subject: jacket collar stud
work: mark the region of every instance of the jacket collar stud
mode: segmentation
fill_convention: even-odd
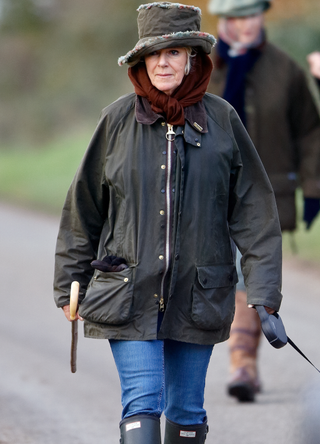
[[[201,132],[202,130],[203,132],[203,127],[196,122],[195,123],[194,121],[193,126]]]

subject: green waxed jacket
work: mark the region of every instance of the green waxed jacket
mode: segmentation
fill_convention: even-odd
[[[175,141],[169,144],[167,133],[168,129],[163,117],[154,113],[146,100],[130,94],[119,99],[104,110],[94,135],[68,193],[62,215],[56,250],[55,281],[55,300],[58,307],[69,304],[70,285],[73,280],[79,281],[81,286],[79,312],[85,319],[85,336],[131,340],[147,340],[169,338],[180,341],[203,344],[213,344],[227,339],[234,313],[234,298],[237,279],[231,237],[243,255],[243,269],[247,287],[249,303],[270,306],[278,311],[281,300],[281,232],[272,188],[254,147],[236,113],[226,101],[207,93],[201,102],[186,109],[186,123],[184,127],[174,127]],[[130,267],[120,272],[104,273],[93,269],[89,262],[107,255],[123,256]],[[160,297],[164,299],[165,309],[161,329],[157,332]]]

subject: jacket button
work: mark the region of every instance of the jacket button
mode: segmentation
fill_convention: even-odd
[[[179,254],[176,254],[175,257],[176,260],[179,260]]]
[[[161,124],[163,126],[165,126],[165,122],[162,121]]]
[[[160,260],[163,260],[164,258],[163,254],[162,256],[161,254],[159,257]]]
[[[124,278],[124,282],[126,283],[130,280],[128,278]]]
[[[158,298],[158,294],[154,294],[154,298]]]
[[[200,147],[202,145],[199,143],[197,143],[197,146]]]
[[[164,169],[162,170],[166,169],[166,165],[161,165],[161,169]]]
[[[165,193],[165,189],[161,189],[161,193],[165,194],[163,193]]]
[[[165,215],[165,211],[163,210],[161,210],[160,213],[160,215],[163,215],[161,216]]]

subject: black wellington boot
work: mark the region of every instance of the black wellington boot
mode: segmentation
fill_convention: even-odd
[[[120,444],[161,444],[160,423],[160,419],[157,417],[149,415],[136,415],[125,419],[120,422],[120,432],[121,436],[120,440]]]
[[[207,421],[203,424],[191,425],[179,425],[167,419],[166,420],[165,435],[164,444],[204,444],[208,432],[208,428]]]

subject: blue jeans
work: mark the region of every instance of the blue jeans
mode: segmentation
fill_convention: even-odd
[[[206,412],[203,407],[206,374],[212,352],[213,345],[198,345],[169,340],[139,341],[131,341],[109,340],[120,378],[122,396],[121,399],[123,408],[122,419],[135,415],[148,414],[160,417],[163,412],[169,420],[182,425],[202,424],[206,419]]]

